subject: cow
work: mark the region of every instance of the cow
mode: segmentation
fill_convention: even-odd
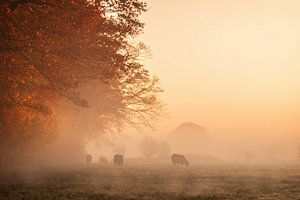
[[[92,155],[88,154],[86,156],[86,164],[89,165],[92,163]]]
[[[121,166],[123,163],[123,155],[119,154],[115,154],[117,155],[114,155],[114,166]]]
[[[172,154],[171,159],[174,167],[177,166],[184,166],[188,167],[189,165],[189,163],[186,159],[184,155],[176,154]]]
[[[107,164],[108,162],[106,158],[107,157],[101,156],[99,158],[99,163],[102,164]]]

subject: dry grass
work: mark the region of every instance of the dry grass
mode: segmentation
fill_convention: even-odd
[[[251,199],[300,199],[300,166],[283,167],[233,166],[193,166],[189,168],[173,168],[166,165],[164,166],[142,166],[138,167],[130,166],[125,166],[121,168],[114,168],[110,166],[96,166],[80,168],[41,169],[33,171],[29,170],[20,171],[12,170],[2,170],[0,180],[0,199],[94,199],[117,200],[149,200],[153,199],[166,200],[172,199],[179,200],[196,200]]]

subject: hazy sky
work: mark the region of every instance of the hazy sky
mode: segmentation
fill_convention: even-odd
[[[149,11],[143,15],[142,19],[146,24],[145,31],[142,39],[150,48],[152,52],[152,59],[148,60],[147,64],[152,72],[161,78],[162,87],[166,90],[161,98],[167,103],[172,120],[162,120],[158,126],[158,131],[167,131],[174,128],[182,122],[192,121],[204,126],[213,132],[224,132],[262,134],[299,134],[300,130],[300,75],[300,1],[283,0],[279,1],[273,0],[184,0],[148,0]]]

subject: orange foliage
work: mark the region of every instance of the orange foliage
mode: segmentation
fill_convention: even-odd
[[[27,138],[34,134],[34,121],[40,124],[39,131],[44,132],[47,138],[53,127],[53,116],[50,108],[54,106],[57,101],[63,98],[77,106],[86,108],[91,107],[88,101],[82,94],[82,89],[91,83],[95,89],[100,85],[104,85],[109,89],[108,93],[119,102],[112,105],[105,112],[98,108],[98,116],[102,116],[102,125],[121,119],[125,123],[151,125],[147,122],[159,114],[161,106],[155,94],[162,91],[157,87],[158,79],[150,79],[148,71],[138,61],[138,56],[146,47],[141,44],[134,46],[128,42],[142,31],[144,24],[139,21],[138,16],[146,10],[146,4],[137,0],[96,0],[92,1],[86,0],[55,0],[51,1],[41,0],[8,0],[0,3],[0,79],[1,133],[8,145],[10,140],[15,141],[13,134],[20,138],[24,135],[29,134]],[[38,134],[41,141],[46,141],[43,134],[39,132]],[[18,124],[17,128],[14,124]]]

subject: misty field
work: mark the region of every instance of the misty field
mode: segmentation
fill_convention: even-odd
[[[8,170],[1,170],[0,199],[93,199],[118,200],[159,199],[163,200],[172,199],[186,199],[188,200],[205,199],[300,199],[300,166],[280,167],[244,166],[192,166],[188,168],[173,168],[167,165],[161,166],[126,166],[119,168],[115,168],[111,166],[99,166],[95,165],[89,167],[40,169],[33,171],[24,169],[24,171]]]

